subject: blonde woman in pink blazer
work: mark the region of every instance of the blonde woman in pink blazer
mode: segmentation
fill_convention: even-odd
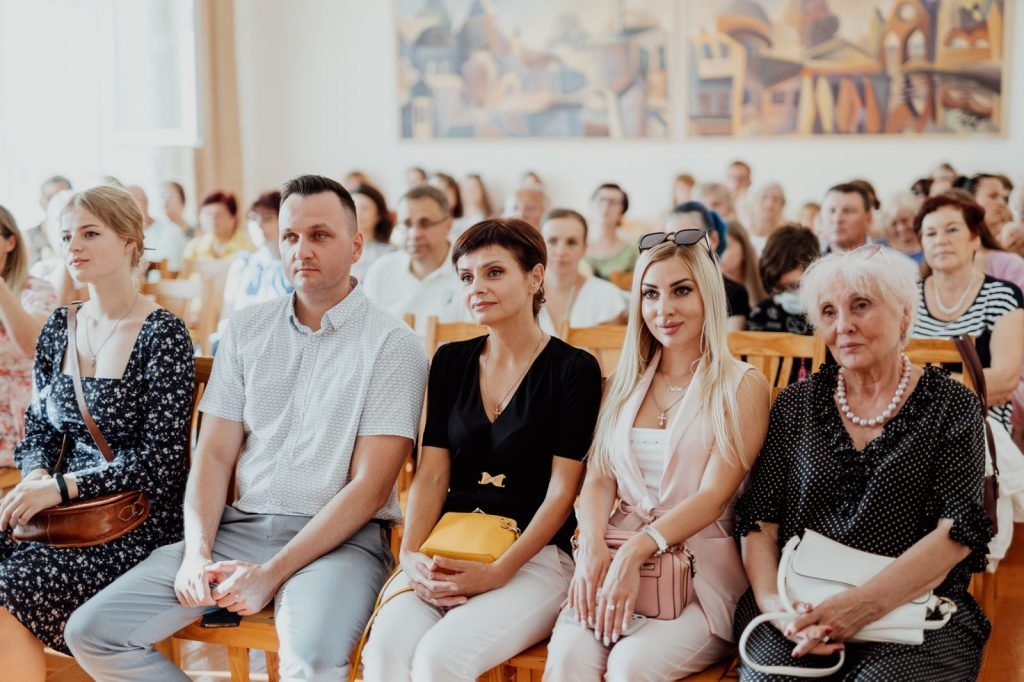
[[[736,604],[747,584],[738,548],[732,537],[735,498],[757,456],[766,434],[770,393],[766,380],[751,366],[733,359],[726,346],[727,312],[722,276],[699,215],[673,233],[654,233],[641,238],[623,353],[602,406],[579,506],[579,548],[566,608],[560,614],[549,647],[544,680],[563,682],[579,680],[673,680],[704,669],[732,650],[732,618]],[[640,565],[664,546],[685,543],[695,556],[696,574],[687,606],[676,620],[650,620],[626,636],[639,588]],[[612,558],[603,539],[608,528],[639,530]]]

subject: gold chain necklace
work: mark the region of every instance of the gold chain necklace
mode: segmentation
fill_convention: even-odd
[[[484,394],[495,405],[493,409],[494,419],[497,420],[503,410],[503,406],[507,400],[522,381],[534,361],[539,354],[540,349],[546,337],[543,331],[530,359],[526,364],[522,372],[517,379],[499,401],[495,402],[487,387],[487,373],[483,372],[482,382]]]

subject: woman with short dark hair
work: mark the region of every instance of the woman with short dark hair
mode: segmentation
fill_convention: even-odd
[[[441,346],[433,358],[428,386],[426,422],[419,461],[410,491],[400,558],[401,574],[383,591],[384,600],[396,594],[379,612],[364,653],[364,680],[470,681],[549,634],[566,593],[573,570],[569,544],[576,525],[572,509],[596,419],[601,389],[600,369],[595,357],[544,333],[536,320],[544,300],[545,245],[539,233],[523,220],[507,219],[478,222],[460,237],[451,252],[466,303],[477,323],[489,327],[489,335]],[[513,519],[522,533],[494,563],[487,563],[426,556],[419,549],[443,513],[477,511]],[[408,586],[414,591],[397,595]]]

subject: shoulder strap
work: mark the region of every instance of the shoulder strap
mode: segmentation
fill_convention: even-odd
[[[987,387],[980,358],[975,347],[974,341],[969,335],[963,334],[952,338],[963,360],[964,372],[968,374],[982,405],[982,414],[985,427],[988,450],[994,475],[998,477],[999,473],[996,457],[996,451],[994,437],[987,416],[988,411],[987,400]]]
[[[72,302],[68,307],[67,322],[69,361],[71,366],[76,400],[84,421],[97,446],[107,462],[112,462],[115,457],[88,409],[84,396],[78,357],[76,337],[77,323],[77,311],[82,306],[82,302]]]

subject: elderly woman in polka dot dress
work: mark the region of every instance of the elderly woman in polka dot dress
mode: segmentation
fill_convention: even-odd
[[[734,624],[737,636],[758,613],[784,611],[775,585],[781,549],[790,538],[809,529],[856,549],[897,559],[869,582],[814,605],[796,605],[803,613],[797,620],[754,629],[747,647],[752,658],[762,664],[822,668],[836,664],[838,651],[845,648],[845,665],[832,679],[869,681],[908,680],[960,682],[976,678],[991,625],[967,591],[970,573],[984,570],[991,529],[981,503],[984,468],[983,425],[980,404],[972,392],[939,369],[914,367],[902,352],[916,311],[916,273],[871,246],[847,253],[830,255],[812,265],[803,277],[802,290],[811,322],[820,329],[837,363],[784,390],[773,406],[766,442],[752,474],[751,486],[738,503],[736,528],[751,588],[740,601]],[[865,626],[928,589],[955,602],[958,609],[944,628],[925,631],[923,645],[846,641]],[[740,679],[761,681],[791,678],[760,673],[742,665]]]

